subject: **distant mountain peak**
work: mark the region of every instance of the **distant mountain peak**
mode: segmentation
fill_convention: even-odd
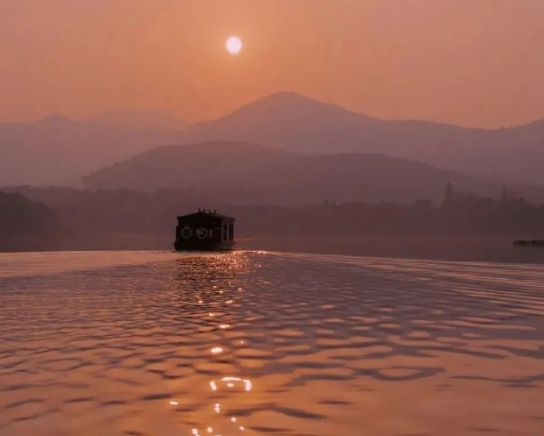
[[[252,113],[259,116],[291,117],[295,116],[297,117],[307,115],[322,117],[336,116],[337,117],[344,116],[357,117],[361,120],[381,121],[371,117],[351,111],[343,107],[329,103],[313,98],[291,91],[280,91],[257,100],[241,107],[233,112],[230,116],[242,116],[248,113]]]

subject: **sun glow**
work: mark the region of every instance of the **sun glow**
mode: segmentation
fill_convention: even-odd
[[[233,55],[239,54],[243,47],[243,43],[241,39],[237,37],[233,36],[228,39],[226,43],[226,48],[229,53]]]

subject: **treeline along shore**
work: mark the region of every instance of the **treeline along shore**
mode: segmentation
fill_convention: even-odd
[[[390,203],[337,203],[329,201],[295,207],[271,205],[244,205],[222,204],[217,200],[196,200],[177,190],[165,190],[154,193],[127,191],[82,191],[66,188],[5,188],[0,194],[0,251],[27,251],[77,249],[172,249],[176,215],[194,212],[200,208],[216,209],[237,218],[236,235],[240,247],[300,251],[327,251],[351,254],[366,254],[387,255],[412,250],[419,245],[443,251],[460,244],[478,245],[492,242],[493,246],[511,246],[514,240],[542,238],[544,234],[544,205],[532,204],[520,198],[510,198],[506,189],[500,199],[481,198],[471,194],[458,193],[448,184],[442,203],[437,204],[424,200],[405,205]],[[367,252],[372,245],[376,249]]]

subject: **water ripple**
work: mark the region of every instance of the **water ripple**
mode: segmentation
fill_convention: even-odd
[[[14,255],[11,267],[7,255],[0,258],[0,309],[0,435],[5,436],[53,436],[258,435],[323,436],[353,434],[380,436],[492,434],[544,435],[542,408],[544,401],[544,270],[536,266],[437,262],[241,252],[222,255],[189,256],[170,253],[79,253]]]

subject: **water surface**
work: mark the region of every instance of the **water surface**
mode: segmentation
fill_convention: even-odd
[[[543,435],[544,426],[544,269],[538,266],[483,263],[462,263],[255,252],[194,256],[162,252],[0,254],[0,436],[68,436],[281,435],[304,436],[369,435],[377,436],[456,435]]]

